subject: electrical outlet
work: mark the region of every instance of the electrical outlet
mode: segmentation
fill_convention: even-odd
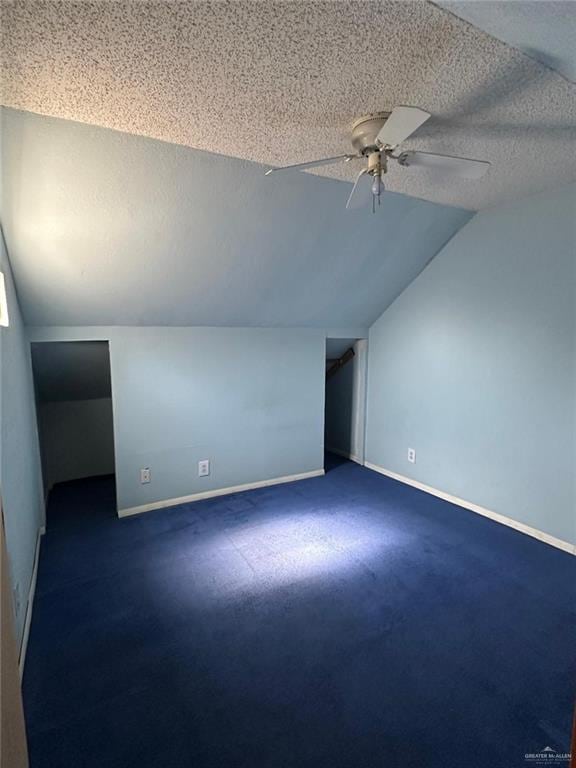
[[[151,473],[150,468],[142,468],[140,471],[140,481],[142,484],[146,484],[151,482]]]
[[[408,461],[411,463],[416,463],[416,452],[414,448],[408,448]]]
[[[207,459],[198,462],[198,476],[201,477],[208,476],[210,473],[210,461]]]

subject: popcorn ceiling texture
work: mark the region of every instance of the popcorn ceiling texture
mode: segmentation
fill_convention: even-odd
[[[349,128],[356,116],[402,104],[419,105],[434,116],[405,147],[489,160],[493,164],[487,176],[479,182],[437,180],[420,170],[391,167],[386,185],[394,191],[442,203],[479,209],[576,178],[576,155],[573,151],[576,119],[576,88],[556,73],[429,2],[239,2],[3,2],[2,9],[3,104],[18,109],[84,122],[267,164],[290,164],[349,151]],[[344,166],[320,168],[318,174],[352,181],[360,167],[357,162]]]

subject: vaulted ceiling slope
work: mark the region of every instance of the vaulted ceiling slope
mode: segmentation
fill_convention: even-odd
[[[308,174],[265,177],[262,165],[80,123],[2,109],[2,220],[25,320],[31,325],[171,325],[368,327],[471,215],[466,211],[390,193],[374,216],[369,210],[344,211],[350,185]]]
[[[572,0],[484,0],[480,1],[462,0],[434,0],[436,4],[451,12],[502,41],[516,48],[549,67],[561,73],[572,82],[576,82],[576,3]]]
[[[417,105],[434,115],[405,147],[488,160],[493,166],[481,182],[441,181],[417,169],[392,167],[386,181],[391,190],[442,203],[476,210],[575,179],[576,157],[572,145],[576,115],[575,87],[558,73],[426,0],[297,2],[236,0],[232,2],[34,2],[14,0],[2,4],[4,93],[3,103],[9,107],[85,122],[266,164],[289,164],[350,151],[349,128],[356,116],[402,104]],[[351,181],[358,170],[350,165],[320,168],[315,173]],[[534,3],[533,18],[547,16],[547,2]]]

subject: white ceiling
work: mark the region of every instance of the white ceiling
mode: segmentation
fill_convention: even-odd
[[[520,50],[551,68],[561,73],[572,82],[576,81],[576,3],[572,0],[457,0],[435,0],[436,4],[448,10],[502,41]]]
[[[2,221],[23,313],[29,325],[133,325],[302,326],[324,328],[368,328],[471,215],[468,211],[389,193],[375,216],[368,210],[344,211],[350,185],[308,174],[266,178],[260,165],[103,128],[3,108],[2,113]]]
[[[434,115],[407,147],[490,160],[493,167],[481,182],[438,182],[417,169],[392,168],[387,181],[389,189],[429,200],[476,210],[571,180],[576,176],[576,157],[573,147],[576,112],[575,88],[561,75],[435,5],[425,1],[289,2],[133,2],[33,3],[16,1],[2,4],[4,89],[3,103],[19,109],[81,121],[266,164],[292,163],[349,151],[349,125],[358,115],[400,104],[418,105]],[[356,172],[352,165],[319,170],[322,175],[351,180]],[[546,2],[533,13],[546,16]]]

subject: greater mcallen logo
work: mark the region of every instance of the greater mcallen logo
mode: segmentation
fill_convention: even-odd
[[[570,753],[560,753],[548,746],[545,746],[540,752],[534,753],[525,753],[525,759],[529,765],[548,765],[552,766],[556,765],[560,765],[566,761],[570,760]]]

